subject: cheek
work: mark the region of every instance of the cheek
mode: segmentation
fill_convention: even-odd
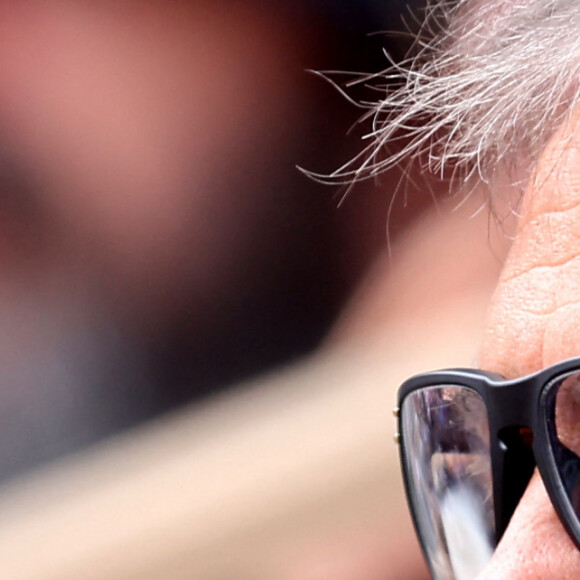
[[[580,565],[580,551],[575,547],[556,516],[539,476],[535,474],[514,515],[507,530],[496,551],[490,564],[477,580],[566,580],[579,577]]]

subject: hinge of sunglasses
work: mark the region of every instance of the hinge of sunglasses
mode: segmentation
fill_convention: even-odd
[[[393,414],[396,419],[400,416],[400,408],[396,405],[393,409]],[[393,438],[395,443],[396,444],[400,444],[401,436],[399,432],[395,433]]]

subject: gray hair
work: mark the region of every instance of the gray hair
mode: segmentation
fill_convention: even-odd
[[[580,0],[433,0],[428,7],[425,22],[417,41],[418,51],[401,65],[393,65],[379,77],[389,81],[385,86],[386,95],[379,102],[364,104],[372,121],[372,129],[366,137],[372,142],[354,159],[332,174],[333,180],[352,181],[372,177],[389,168],[404,162],[418,161],[424,171],[468,182],[474,177],[491,187],[499,176],[514,175],[527,177],[537,157],[556,128],[564,121],[580,98]],[[390,153],[384,150],[394,143]],[[400,79],[393,87],[392,79]]]

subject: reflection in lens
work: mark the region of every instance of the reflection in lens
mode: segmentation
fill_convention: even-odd
[[[408,491],[426,555],[436,580],[473,580],[489,561],[493,552],[495,524],[494,520],[489,433],[489,426],[485,404],[477,393],[465,387],[451,385],[424,388],[411,393],[403,401],[401,418],[402,436]]]
[[[567,493],[571,506],[580,518],[580,431],[579,423],[580,411],[580,372],[575,372],[557,381],[550,389],[551,395],[548,402],[548,422],[550,433],[551,447],[560,478]]]

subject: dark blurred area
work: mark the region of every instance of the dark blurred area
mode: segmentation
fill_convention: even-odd
[[[264,0],[208,2],[137,0],[91,2],[23,0],[17,3],[0,0],[0,223],[0,476],[1,480],[58,457],[308,353],[320,343],[358,281],[384,244],[389,187],[358,186],[338,210],[339,191],[307,179],[296,166],[329,173],[358,151],[361,127],[344,137],[361,113],[308,69],[378,72],[388,65],[383,49],[399,60],[409,48],[410,36],[401,33],[418,1],[300,2],[280,6]],[[403,226],[412,209],[393,223],[394,231]]]

